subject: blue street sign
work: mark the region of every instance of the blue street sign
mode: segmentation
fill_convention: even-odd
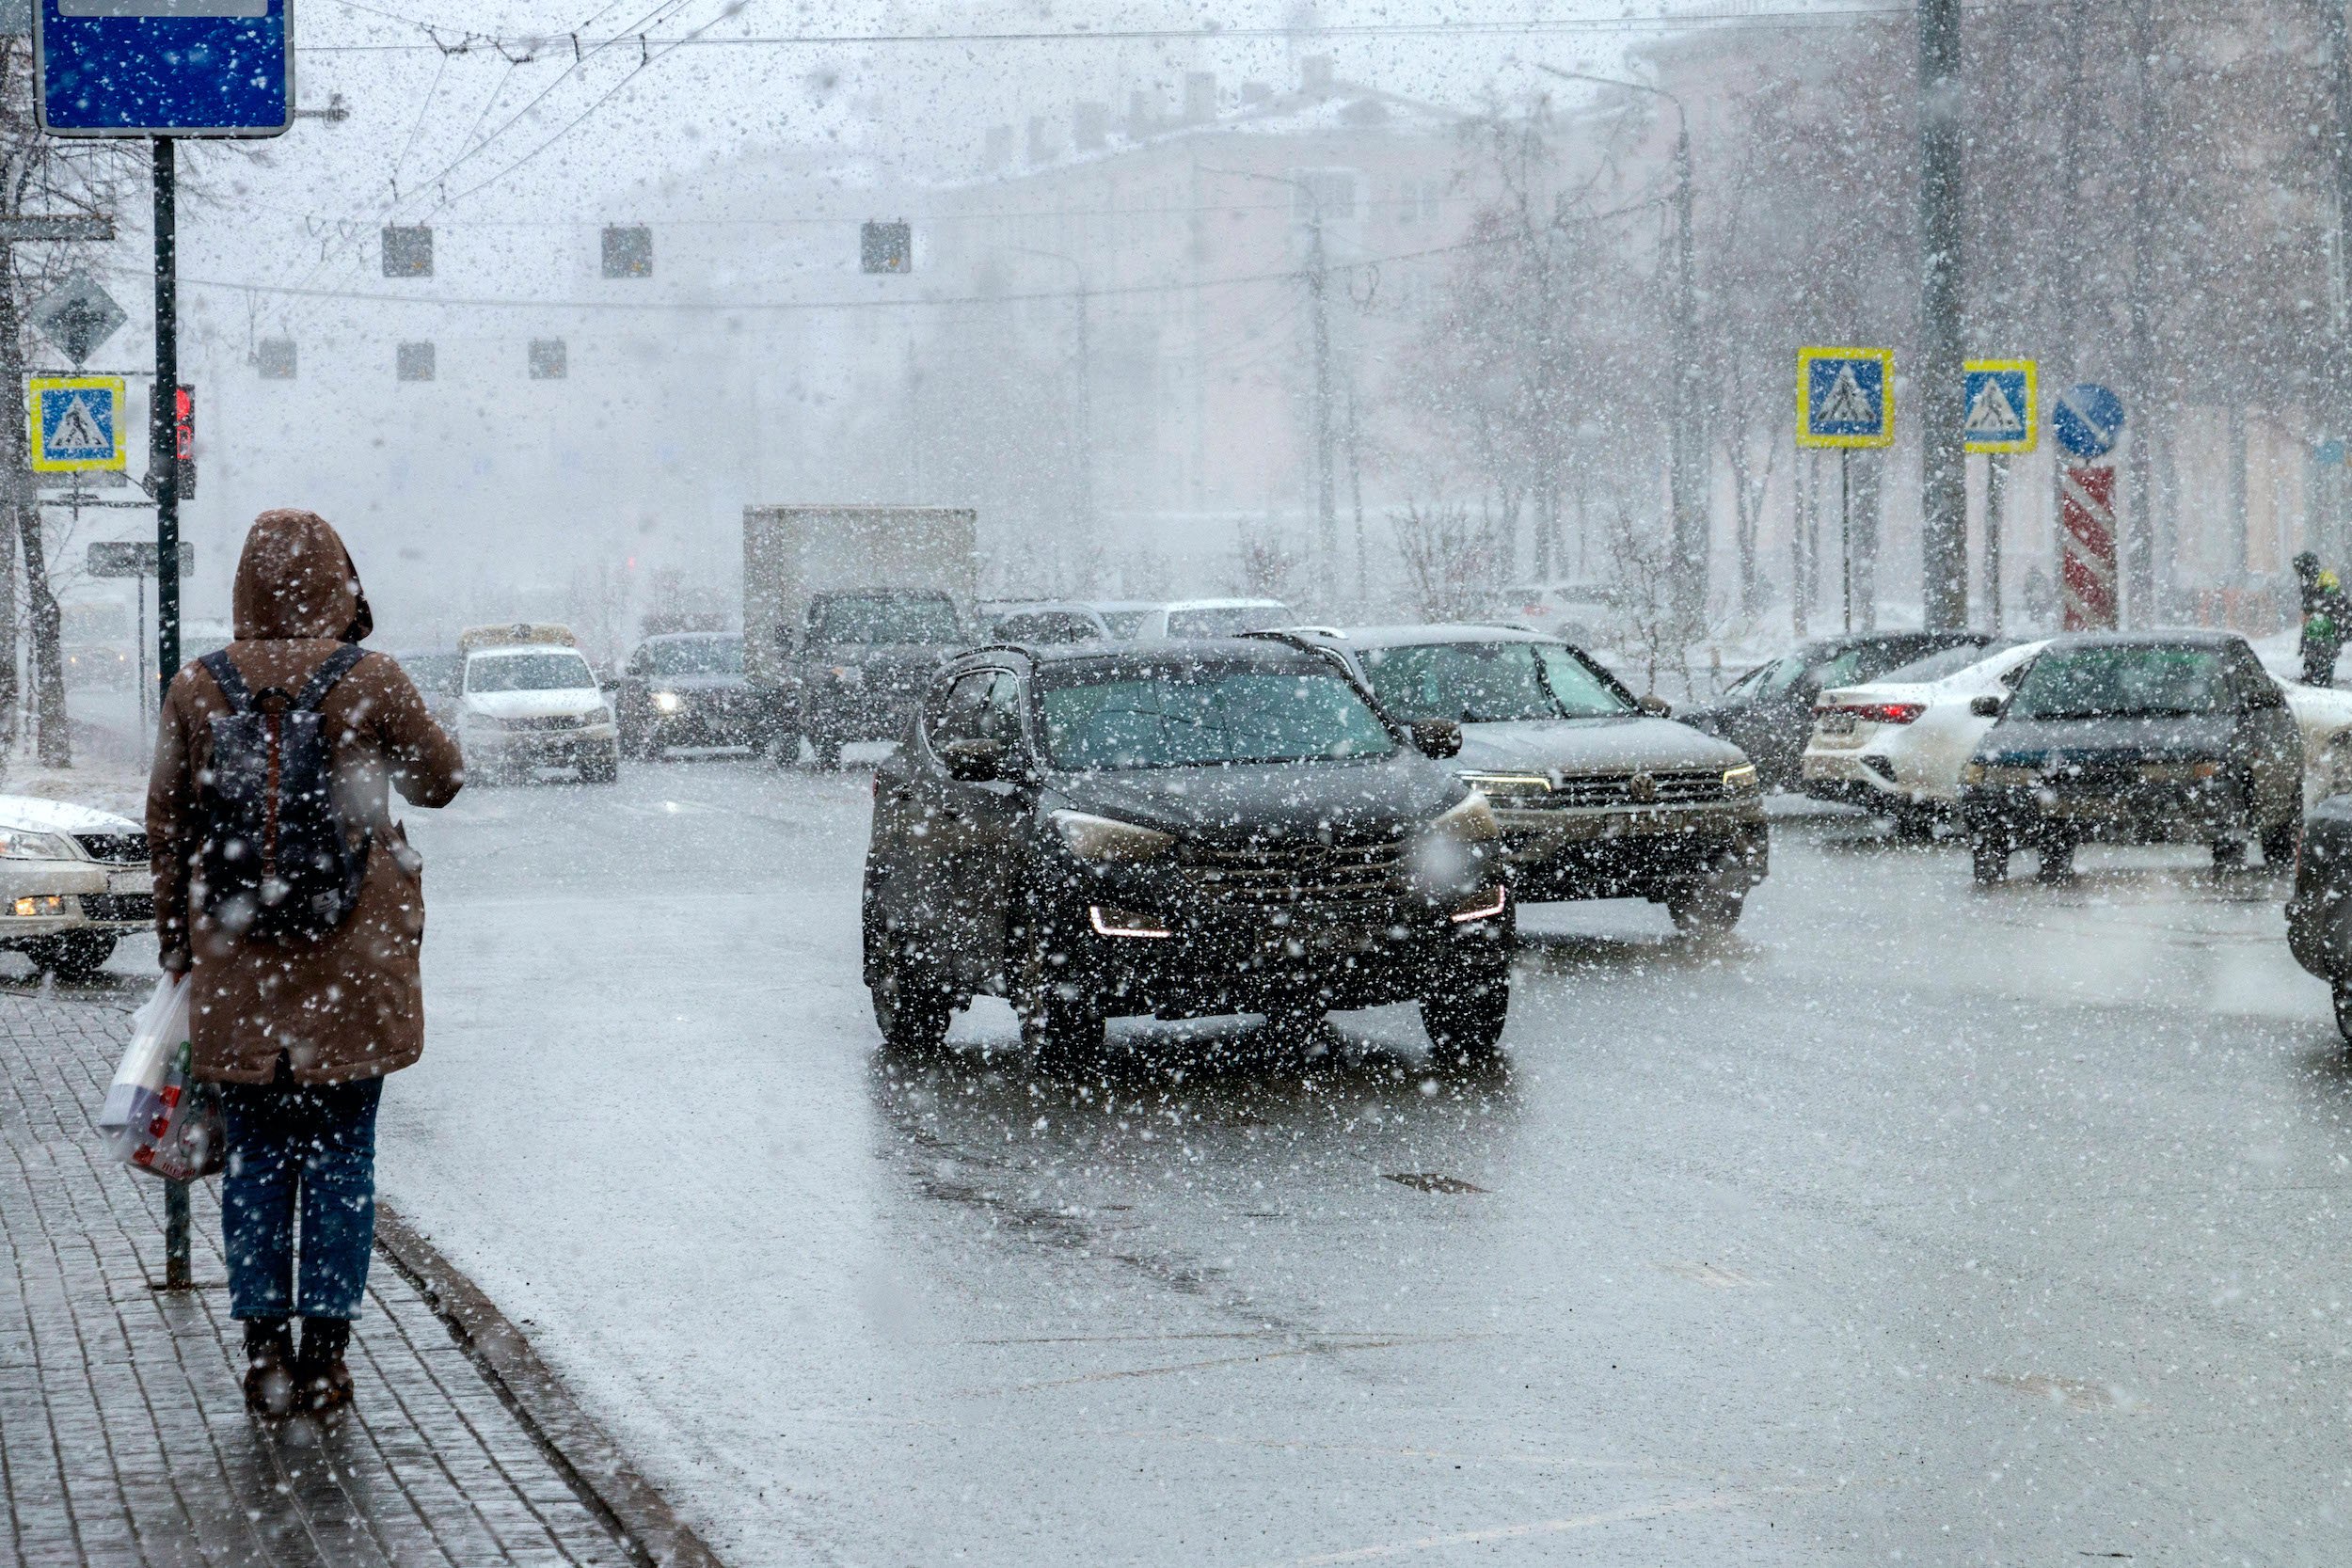
[[[2107,456],[2119,440],[2124,421],[2124,409],[2119,397],[2106,387],[2087,383],[2075,386],[2058,398],[2052,416],[2053,434],[2061,449],[2070,456],[2084,460]]]
[[[1968,452],[1992,454],[2031,451],[2037,439],[2035,409],[2037,365],[2033,360],[1986,360],[1966,362],[1963,370],[1963,446]]]
[[[1880,349],[1806,346],[1799,349],[1797,396],[1797,445],[1817,448],[1874,448],[1890,446],[1894,440],[1893,352]]]
[[[31,439],[30,466],[36,472],[74,472],[98,469],[120,469],[125,467],[126,451],[120,415],[124,401],[124,382],[119,376],[34,377],[27,385]]]
[[[38,0],[34,10],[39,121],[42,130],[60,136],[267,136],[281,134],[292,125],[294,96],[290,0]]]

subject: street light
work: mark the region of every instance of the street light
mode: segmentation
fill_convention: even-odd
[[[1006,250],[1060,261],[1072,268],[1076,284],[1075,305],[1076,316],[1078,492],[1074,505],[1076,531],[1081,540],[1091,531],[1094,521],[1093,469],[1094,459],[1091,419],[1089,333],[1089,290],[1084,267],[1073,258],[1057,252],[1019,245],[1004,245]]]
[[[1202,166],[1202,172],[1283,184],[1307,197],[1310,219],[1310,251],[1307,279],[1311,298],[1315,389],[1313,424],[1317,479],[1318,546],[1326,562],[1336,570],[1338,551],[1333,464],[1331,356],[1327,297],[1327,268],[1320,194],[1308,182],[1253,171]]]
[[[1692,218],[1692,166],[1687,111],[1679,97],[1666,88],[1636,81],[1566,70],[1537,62],[1537,69],[1556,78],[1617,87],[1660,97],[1673,105],[1678,119],[1674,158],[1676,182],[1677,318],[1675,327],[1670,480],[1673,543],[1677,570],[1674,578],[1677,615],[1687,634],[1695,631],[1704,599],[1708,566],[1705,507],[1705,435],[1700,419],[1701,400],[1695,388],[1697,330]]]

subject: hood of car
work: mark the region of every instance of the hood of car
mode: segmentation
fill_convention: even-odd
[[[7,795],[0,797],[0,827],[33,832],[73,833],[143,833],[142,826],[113,814],[80,805],[42,798]]]
[[[2220,757],[2231,750],[2235,726],[2233,715],[2201,714],[2038,719],[2003,718],[1982,739],[1975,751],[1978,760],[2013,765],[2079,764],[2172,756]]]
[[[1454,766],[1459,770],[1581,773],[1736,767],[1748,760],[1737,746],[1670,718],[1628,715],[1595,719],[1470,723],[1463,725],[1463,748]]]
[[[601,711],[604,703],[598,691],[591,688],[467,693],[462,700],[464,710],[501,720],[550,717]]]
[[[1074,809],[1200,840],[1315,838],[1329,832],[1351,838],[1383,835],[1433,819],[1463,798],[1463,787],[1449,770],[1416,752],[1401,752],[1390,757],[1343,762],[1307,762],[1140,769],[1066,775],[1056,780],[1054,793]]]

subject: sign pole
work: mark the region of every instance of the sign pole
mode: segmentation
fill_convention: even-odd
[[[1989,616],[1988,629],[1997,637],[2002,631],[2003,614],[2002,591],[2002,533],[2005,499],[2005,460],[1999,455],[1988,454],[1984,538],[1986,584],[1985,591]]]
[[[1844,630],[1850,634],[1853,628],[1853,575],[1851,499],[1850,450],[1841,448],[1839,451],[1841,528],[1841,571]]]
[[[176,349],[176,176],[174,142],[169,136],[157,136],[152,141],[155,338],[155,374],[151,395],[150,478],[157,511],[157,710],[180,663],[180,594],[176,391],[179,382]],[[181,1181],[166,1182],[166,1290],[192,1289],[188,1185]]]

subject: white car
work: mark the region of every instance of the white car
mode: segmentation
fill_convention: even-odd
[[[1973,644],[1942,650],[1865,684],[1824,690],[1816,701],[1814,726],[1800,763],[1801,786],[1808,797],[1857,805],[1893,817],[1904,836],[1924,836],[1958,807],[1961,772],[1978,742],[1995,721],[1970,713],[1974,698],[2007,692],[2047,639],[1988,649]]]
[[[1120,634],[1140,641],[1231,637],[1246,632],[1285,626],[1296,618],[1283,602],[1268,598],[1202,598],[1152,604],[1136,616],[1132,629]],[[1115,619],[1102,605],[1092,605],[1117,631],[1124,616]]]
[[[0,796],[0,947],[22,952],[41,971],[71,978],[87,978],[102,969],[121,937],[153,929],[154,899],[147,834],[139,824],[103,811],[37,797]]]
[[[546,642],[469,648],[455,703],[458,737],[469,778],[526,777],[541,767],[575,767],[582,783],[610,784],[618,777],[618,728],[587,660],[575,647]]]
[[[1622,626],[1622,616],[1610,591],[1590,583],[1564,582],[1548,584],[1527,584],[1502,589],[1488,599],[1486,613],[1491,618],[1549,635],[1588,650],[1613,642]]]

